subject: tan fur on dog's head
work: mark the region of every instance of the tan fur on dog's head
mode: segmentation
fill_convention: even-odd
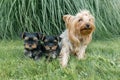
[[[74,36],[75,34],[75,28],[72,28],[74,22],[73,21],[75,20],[75,16],[69,15],[65,15],[64,14],[63,19],[66,25],[66,27],[68,30],[68,34],[71,34],[69,35],[68,35],[72,43],[73,42],[77,42],[75,43],[79,44],[79,40]],[[73,41],[73,39],[74,39],[74,40]]]
[[[94,17],[91,15],[89,11],[85,10],[82,11],[78,13],[74,16],[70,15],[64,15],[63,17],[63,21],[64,19],[67,29],[68,29],[69,39],[71,42],[72,44],[73,42],[75,46],[78,46],[80,43],[79,37],[86,36],[90,36],[88,35],[92,34],[95,29],[94,21]]]
[[[92,33],[95,29],[94,18],[90,13],[89,11],[85,10],[81,11],[80,13],[76,14],[76,18],[78,18],[78,21],[75,26],[78,27],[75,29],[79,30],[78,33],[80,30],[80,34],[83,35],[88,35]]]
[[[71,25],[69,24],[73,21],[74,17],[74,16],[67,14],[69,15],[65,15],[64,14],[63,19],[66,24],[66,28],[70,27]]]

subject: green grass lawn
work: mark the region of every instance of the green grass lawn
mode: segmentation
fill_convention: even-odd
[[[118,39],[110,39],[102,41],[92,41],[89,45],[86,51],[87,58],[84,60],[78,61],[75,56],[71,55],[67,68],[61,68],[58,60],[55,60],[49,63],[50,62],[45,62],[45,60],[43,57],[41,60],[35,61],[25,57],[23,53],[23,41],[18,40],[14,41],[0,41],[0,80],[120,80],[120,38],[116,38]]]

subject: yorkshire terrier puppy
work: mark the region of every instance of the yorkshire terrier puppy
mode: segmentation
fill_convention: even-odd
[[[33,33],[23,32],[21,36],[22,39],[24,39],[24,52],[25,56],[27,56],[35,60],[39,59],[42,55],[42,49],[41,51],[42,48],[40,42],[39,44],[39,40],[42,38],[42,34],[40,33]]]
[[[63,67],[66,67],[68,62],[69,54],[71,53],[75,55],[76,55],[79,60],[82,59],[84,59],[85,53],[85,49],[86,51],[87,46],[90,42],[92,39],[92,35],[95,29],[94,18],[90,13],[89,11],[85,10],[84,10],[80,12],[75,15],[76,16],[70,15],[65,15],[64,14],[63,19],[66,25],[66,30],[59,36],[62,38],[61,42],[62,48],[60,54],[60,58],[61,56],[60,62]]]
[[[60,50],[59,44],[60,38],[56,36],[44,36],[43,41],[43,49],[42,49],[45,54],[45,55],[47,59],[47,61],[51,61],[53,59],[57,58],[59,54]]]

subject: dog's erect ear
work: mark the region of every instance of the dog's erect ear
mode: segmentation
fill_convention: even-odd
[[[20,34],[21,39],[24,39],[27,33],[25,32],[24,32]]]
[[[55,37],[57,41],[61,41],[62,38],[59,36],[57,36]]]
[[[66,28],[70,28],[72,20],[76,17],[75,16],[69,15],[65,15],[64,14],[63,19],[66,25]]]
[[[46,37],[43,33],[40,38],[40,40],[44,41],[46,38]]]
[[[61,37],[57,37],[59,42],[60,41],[63,39]]]
[[[64,15],[63,18],[64,21],[68,23],[68,22],[74,18],[74,16],[67,14],[69,15]]]
[[[63,18],[64,21],[66,22],[67,17],[71,16],[69,15],[64,15]]]
[[[37,34],[37,38],[43,40],[43,39],[45,36],[45,35],[39,32],[40,33],[35,33]]]

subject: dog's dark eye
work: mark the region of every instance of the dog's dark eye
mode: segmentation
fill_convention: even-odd
[[[79,21],[83,21],[83,19],[79,19],[78,21],[81,22]]]
[[[92,19],[89,19],[89,21],[92,21]]]

